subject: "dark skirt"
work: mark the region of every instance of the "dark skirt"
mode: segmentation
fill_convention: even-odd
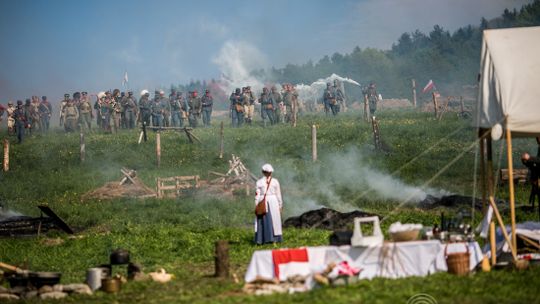
[[[255,234],[254,242],[258,245],[269,243],[282,242],[282,235],[276,236],[274,234],[271,213],[269,209],[266,214],[262,216],[257,216],[257,230]]]

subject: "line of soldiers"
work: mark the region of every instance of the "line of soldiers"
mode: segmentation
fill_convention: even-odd
[[[251,125],[255,111],[255,103],[258,102],[261,107],[260,112],[264,127],[268,126],[268,121],[272,125],[279,123],[295,123],[298,110],[298,95],[295,90],[293,84],[282,84],[282,90],[280,93],[274,85],[270,88],[265,87],[257,100],[255,97],[250,86],[235,89],[230,96],[230,115],[233,127],[241,127],[245,123]]]
[[[161,127],[183,127],[188,124],[193,128],[198,128],[201,117],[204,127],[210,127],[213,107],[213,97],[208,89],[202,97],[198,97],[198,90],[190,91],[186,101],[184,98],[182,92],[177,92],[173,89],[169,97],[165,97],[164,91],[155,91],[154,99],[150,99],[150,92],[144,89],[141,93],[141,97],[138,104],[138,120],[144,123],[148,126]]]
[[[16,106],[12,101],[8,101],[7,108],[0,105],[0,122],[2,119],[3,113],[7,112],[7,118],[8,134],[13,135],[17,134],[18,142],[21,143],[25,134],[31,134],[33,130],[44,133],[49,130],[49,124],[52,111],[52,106],[48,101],[46,96],[42,96],[41,101],[38,96],[32,96],[31,99],[26,99],[24,105],[21,100],[17,100]]]

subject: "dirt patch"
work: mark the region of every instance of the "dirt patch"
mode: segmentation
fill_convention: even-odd
[[[134,198],[155,197],[156,195],[154,191],[140,182],[136,184],[125,184],[121,185],[117,182],[109,182],[101,187],[86,193],[80,199],[84,201],[92,199],[105,200],[124,197],[129,198]]]

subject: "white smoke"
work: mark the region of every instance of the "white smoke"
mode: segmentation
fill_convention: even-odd
[[[334,73],[326,78],[322,78],[317,80],[309,85],[303,84],[299,84],[295,86],[296,91],[299,95],[299,99],[308,102],[315,102],[322,97],[322,95],[327,83],[333,83],[334,80],[338,80],[342,83],[349,83],[357,86],[361,86],[358,82],[349,78],[343,77]]]
[[[440,197],[449,193],[435,189],[418,187],[406,183],[396,177],[371,167],[356,148],[351,148],[341,153],[335,153],[328,157],[323,159],[312,167],[307,169],[305,175],[309,180],[300,182],[296,181],[297,172],[289,168],[294,168],[294,166],[285,164],[276,169],[276,177],[281,179],[284,190],[284,195],[290,197],[291,205],[287,209],[292,214],[298,214],[324,206],[332,208],[343,212],[358,209],[357,203],[363,201],[390,200],[399,203],[407,202],[416,203],[423,201],[429,195]],[[350,193],[353,193],[353,199],[350,198]],[[286,193],[287,189],[291,193]]]
[[[0,206],[0,221],[3,221],[12,217],[16,217],[24,215],[18,212],[7,209],[3,208],[5,207]]]
[[[264,82],[251,75],[251,71],[266,67],[267,60],[265,55],[258,49],[254,46],[244,41],[236,41],[230,40],[224,43],[217,56],[212,61],[217,64],[221,72],[221,78],[222,88],[225,92],[230,93],[236,88],[240,88],[246,86],[251,86],[253,91],[261,91],[264,85]]]

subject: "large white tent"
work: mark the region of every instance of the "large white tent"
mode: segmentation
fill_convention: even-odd
[[[476,122],[476,127],[489,129],[498,123],[509,129],[515,135],[536,136],[540,135],[540,27],[525,27],[521,28],[497,29],[483,31],[478,103],[478,110]]]

